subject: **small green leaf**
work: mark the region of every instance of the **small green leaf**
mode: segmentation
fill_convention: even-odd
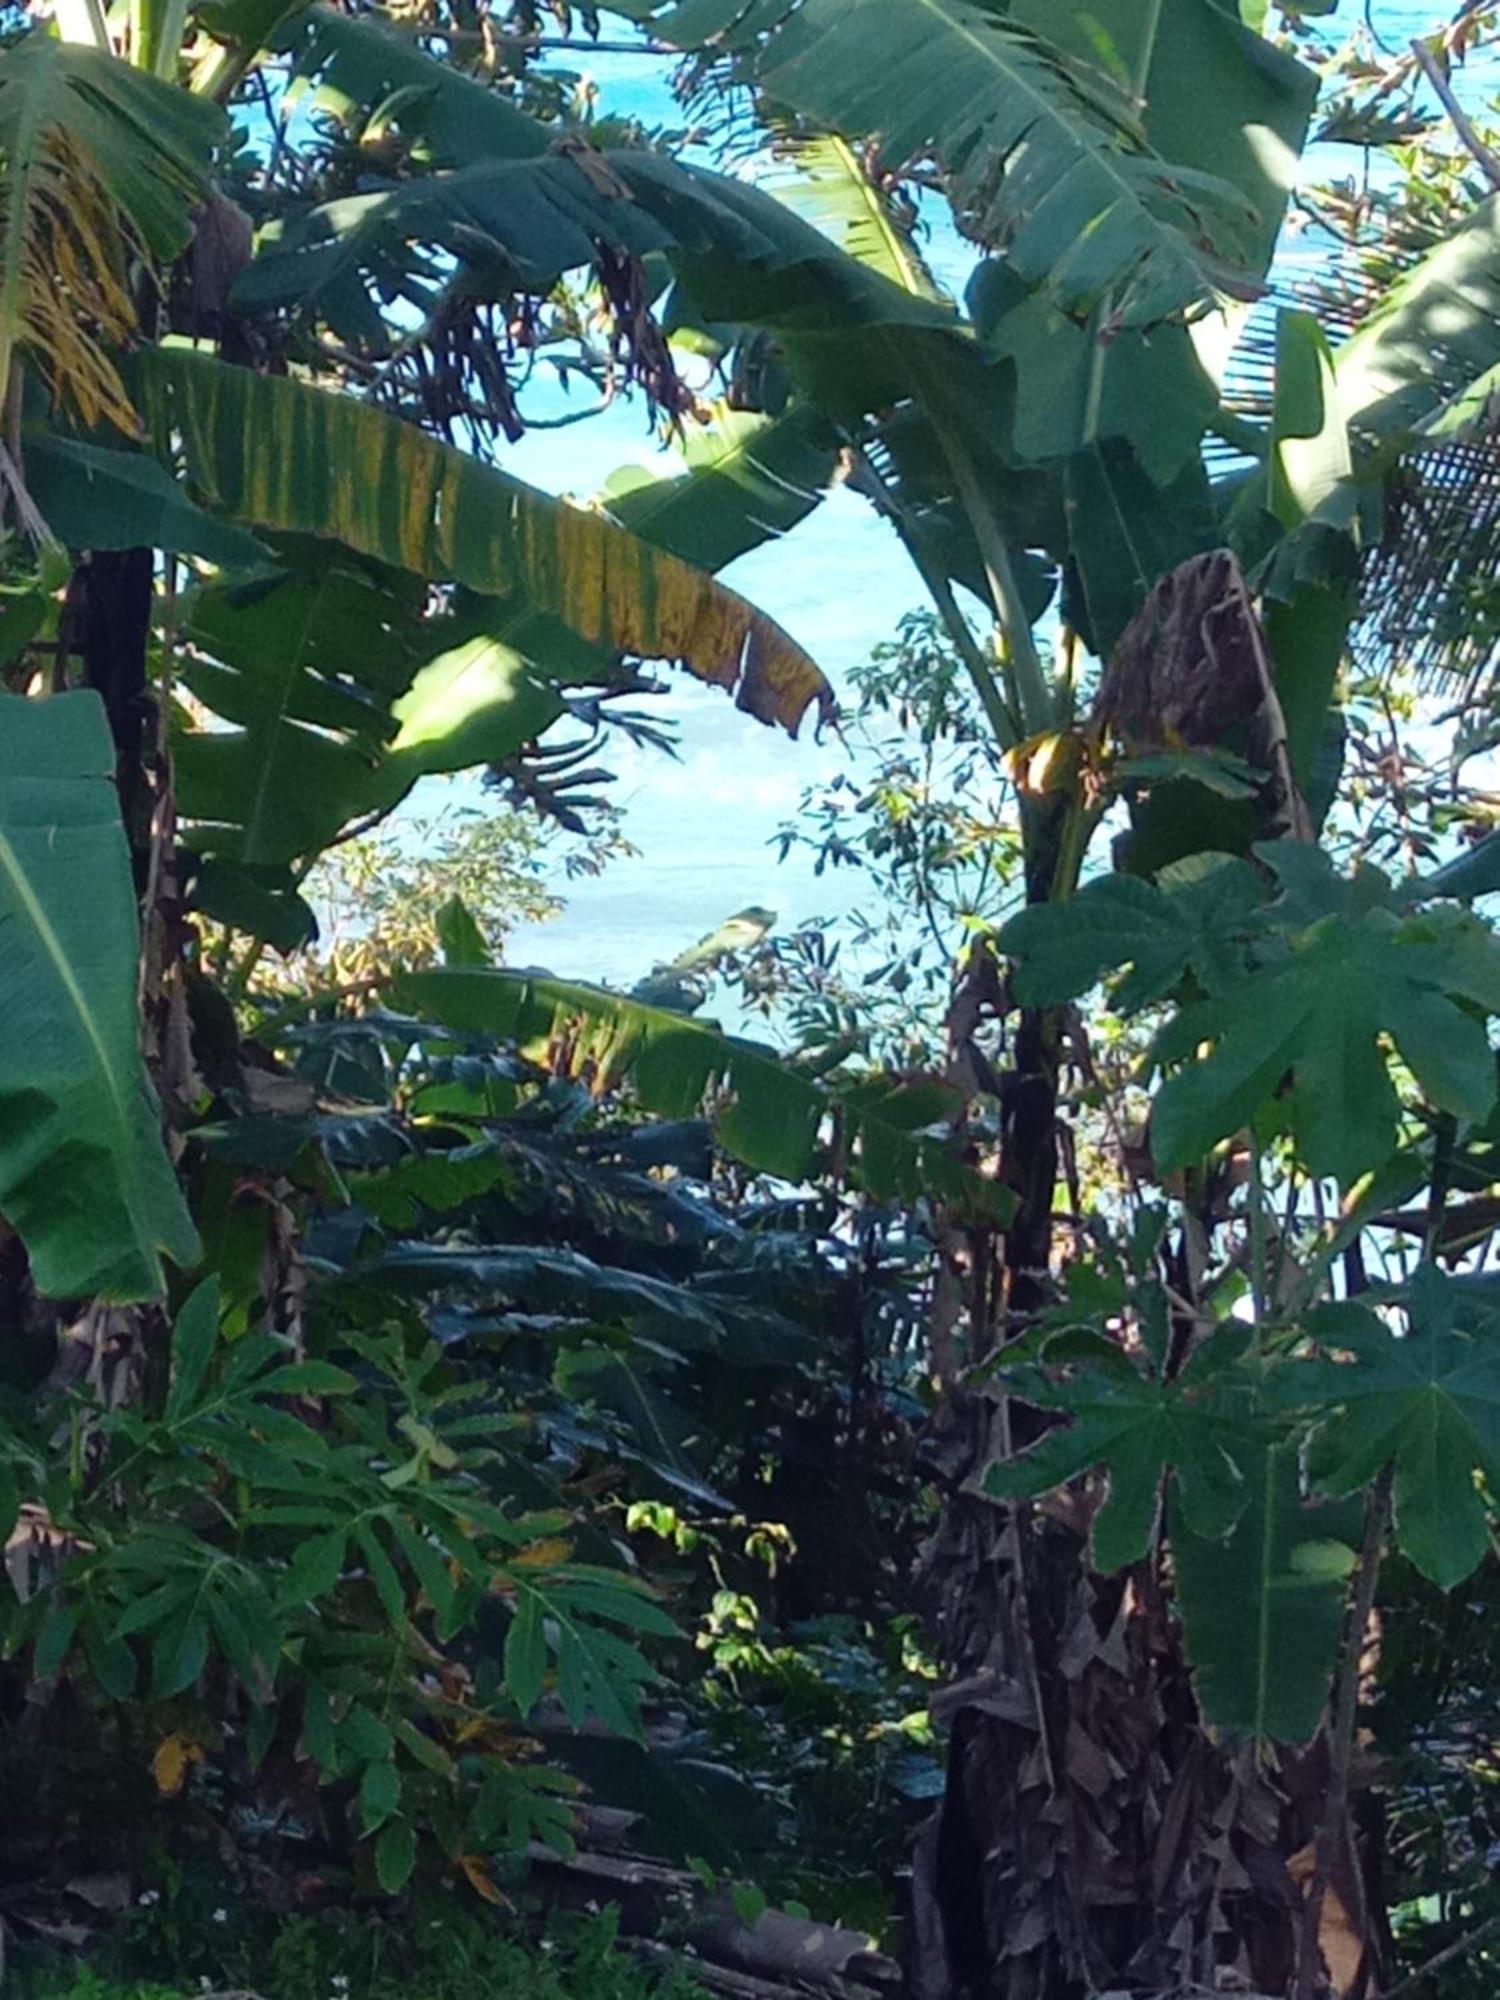
[[[452,967],[477,967],[491,964],[491,956],[479,924],[461,897],[454,894],[439,908],[436,920],[437,934],[445,965]]]
[[[152,1648],[152,1691],[156,1698],[165,1700],[193,1685],[202,1673],[208,1654],[208,1624],[196,1594],[184,1611],[161,1628]]]
[[[163,1416],[168,1424],[178,1421],[195,1406],[211,1360],[218,1335],[220,1305],[218,1278],[210,1277],[197,1287],[180,1308],[173,1330],[171,1353],[171,1378]]]
[[[506,1686],[523,1720],[531,1712],[540,1696],[546,1667],[547,1651],[541,1603],[536,1594],[528,1590],[520,1595],[506,1636],[504,1650],[504,1671]]]
[[[84,1642],[90,1669],[103,1692],[114,1700],[129,1700],[137,1690],[138,1666],[135,1652],[127,1642],[104,1630],[91,1618],[84,1630]]]
[[[0,1547],[4,1546],[15,1528],[19,1515],[21,1495],[15,1468],[9,1459],[0,1456]]]
[[[344,1530],[340,1529],[299,1543],[281,1586],[280,1599],[285,1604],[313,1602],[332,1593],[343,1575],[347,1550],[347,1540]]]
[[[378,1882],[387,1895],[395,1895],[403,1889],[410,1878],[416,1862],[417,1844],[415,1830],[403,1819],[385,1827],[375,1844],[375,1865]]]
[[[384,1825],[399,1809],[402,1781],[392,1758],[386,1758],[365,1764],[359,1788],[359,1807],[363,1832],[368,1835]]]
[[[355,1528],[354,1538],[364,1556],[383,1608],[392,1625],[398,1629],[404,1627],[406,1620],[406,1600],[400,1577],[378,1538],[371,1523],[362,1520]]]
[[[754,1928],[768,1907],[768,1900],[764,1891],[752,1883],[735,1882],[730,1888],[730,1897],[738,1919],[747,1928]]]
[[[290,1396],[341,1396],[355,1393],[359,1387],[357,1379],[346,1370],[324,1361],[310,1360],[293,1363],[272,1371],[260,1379],[256,1387],[259,1394]]]
[[[81,1607],[57,1595],[45,1615],[36,1640],[33,1658],[33,1675],[38,1681],[47,1682],[58,1673],[67,1655],[81,1616]]]

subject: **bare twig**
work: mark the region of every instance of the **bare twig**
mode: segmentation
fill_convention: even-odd
[[[1400,2000],[1413,1993],[1428,1980],[1457,1960],[1466,1956],[1500,1931],[1500,1914],[1489,1918],[1439,1951],[1387,1990],[1383,2000]]]
[[[1492,189],[1500,191],[1500,159],[1479,135],[1458,100],[1439,60],[1425,41],[1417,39],[1412,42],[1412,53],[1442,104],[1460,140],[1479,166]]]

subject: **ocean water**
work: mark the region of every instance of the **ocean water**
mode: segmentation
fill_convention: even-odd
[[[872,768],[868,750],[830,735],[793,741],[740,715],[723,696],[676,676],[660,707],[679,728],[678,760],[624,746],[606,760],[618,775],[614,795],[626,811],[626,831],[640,852],[593,880],[551,882],[568,903],[562,918],[515,934],[511,961],[605,983],[625,985],[713,929],[721,919],[752,903],[773,909],[784,927],[861,908],[870,891],[858,874],[843,870],[817,876],[806,854],[778,863],[774,839],[805,791],[843,772],[858,780]],[[893,535],[853,496],[837,493],[791,536],[752,553],[725,573],[725,579],[771,613],[820,661],[836,688],[924,595]],[[626,461],[666,467],[639,409],[623,404],[604,417],[561,431],[532,433],[504,455],[505,466],[550,489],[586,493]],[[600,83],[600,102],[667,127],[679,122],[663,70],[628,57],[577,58]],[[1366,17],[1392,53],[1452,13],[1446,0],[1341,0],[1335,19],[1352,29]],[[1315,174],[1358,171],[1359,158],[1344,147],[1312,163]],[[932,245],[941,263],[960,263],[961,247],[940,228]],[[1494,76],[1468,74],[1464,94],[1489,96]]]

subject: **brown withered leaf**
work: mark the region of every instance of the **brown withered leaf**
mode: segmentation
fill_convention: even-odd
[[[1093,739],[1113,735],[1132,753],[1160,749],[1202,751],[1239,747],[1270,775],[1277,832],[1310,838],[1310,820],[1292,771],[1285,720],[1275,686],[1273,662],[1249,588],[1234,553],[1221,548],[1193,558],[1162,577],[1121,638],[1101,680],[1090,723]]]

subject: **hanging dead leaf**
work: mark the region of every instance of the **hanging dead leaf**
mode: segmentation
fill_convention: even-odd
[[[482,1857],[472,1854],[463,1854],[458,1857],[457,1866],[469,1884],[481,1898],[490,1904],[508,1908],[513,1907],[493,1880],[486,1862]]]
[[[1318,1921],[1318,1944],[1334,1993],[1342,1997],[1362,1992],[1366,1951],[1351,1913],[1332,1880],[1324,1887]],[[1316,1842],[1310,1842],[1289,1859],[1286,1869],[1305,1898],[1311,1892],[1317,1873]]]
[[[182,1732],[172,1732],[159,1744],[152,1760],[153,1776],[159,1792],[164,1796],[176,1796],[181,1793],[192,1768],[203,1761],[205,1752],[202,1745]]]

